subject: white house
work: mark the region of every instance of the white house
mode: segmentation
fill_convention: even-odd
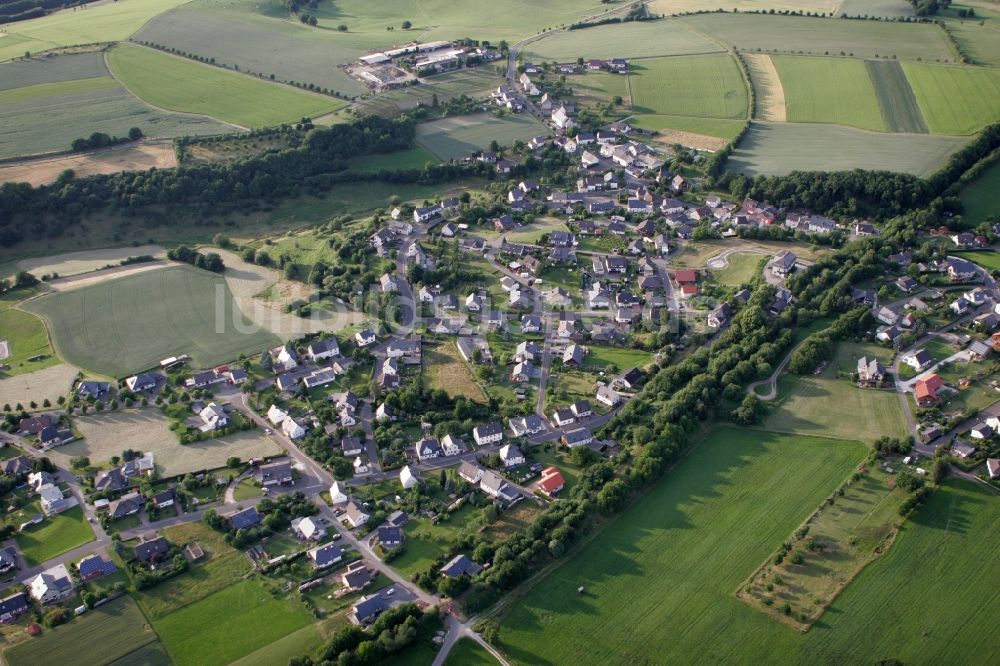
[[[364,459],[360,456],[355,458],[353,465],[355,474],[358,475],[369,473],[370,469],[368,465]]]
[[[419,481],[415,475],[412,472],[408,465],[402,468],[399,475],[399,478],[403,488],[407,490],[412,488],[417,485],[418,485]]]
[[[376,334],[370,329],[366,329],[355,333],[355,341],[359,347],[365,347],[372,344],[376,341]]]
[[[597,388],[596,397],[597,401],[609,407],[615,407],[620,401],[620,397],[618,393],[606,385],[602,385]]]
[[[322,538],[326,535],[326,529],[318,522],[310,517],[303,517],[294,519],[291,526],[293,530],[300,538],[311,541],[316,541]]]
[[[452,456],[459,455],[461,452],[463,447],[460,439],[449,434],[441,440],[441,446],[445,456]]]
[[[498,423],[492,422],[475,427],[473,432],[474,438],[480,447],[499,442],[503,440],[503,427]]]
[[[306,429],[294,419],[289,417],[284,420],[281,427],[283,433],[291,439],[294,440],[301,438],[306,434]]]
[[[284,422],[287,418],[288,414],[275,405],[272,404],[267,413],[267,418],[273,426],[278,426]]]
[[[347,502],[349,498],[347,494],[344,493],[342,485],[340,481],[334,481],[330,488],[331,504],[337,504]]]
[[[519,465],[524,464],[525,460],[524,455],[516,445],[512,444],[508,444],[500,448],[499,453],[501,459],[507,468]]]
[[[26,583],[30,596],[40,603],[46,604],[62,600],[72,595],[74,591],[74,585],[67,568],[64,564],[60,564],[37,575]]]

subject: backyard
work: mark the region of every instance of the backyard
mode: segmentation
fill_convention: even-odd
[[[16,537],[17,544],[29,566],[35,566],[94,540],[94,534],[80,507],[76,506],[61,513],[46,517],[40,525],[33,525],[19,532]]]

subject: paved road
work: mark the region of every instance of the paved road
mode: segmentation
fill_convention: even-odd
[[[552,357],[551,344],[553,332],[552,325],[555,315],[549,314],[545,319],[544,336],[542,354],[542,362],[540,370],[538,393],[536,405],[536,413],[544,418],[545,414],[546,392]]]

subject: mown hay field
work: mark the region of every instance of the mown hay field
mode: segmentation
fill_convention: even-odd
[[[925,177],[940,168],[949,156],[967,142],[967,138],[930,135],[897,135],[873,132],[835,125],[796,123],[774,123],[755,121],[728,162],[729,170],[750,175],[783,175],[793,171],[833,171],[856,169],[899,171]]]
[[[236,359],[241,353],[259,354],[261,350],[278,344],[278,338],[266,330],[250,324],[237,310],[223,277],[188,266],[177,266],[139,273],[68,291],[48,294],[27,303],[23,307],[45,318],[59,356],[72,364],[104,375],[120,377],[158,365],[160,359],[187,353],[198,368]]]
[[[473,152],[488,148],[492,141],[496,140],[501,146],[509,146],[518,140],[526,141],[535,135],[545,135],[549,133],[548,128],[535,118],[526,114],[498,117],[491,114],[477,114],[469,116],[452,117],[420,124],[417,128],[417,143],[443,160],[467,156]]]
[[[969,135],[1000,119],[1000,69],[995,68],[904,63],[903,67],[924,117],[931,131],[938,134]]]
[[[731,119],[745,119],[748,114],[748,96],[745,82],[734,57],[727,55],[649,59],[632,63],[632,72],[629,76],[633,107],[637,112],[683,116]]]
[[[840,124],[876,131],[885,131],[886,127],[871,78],[863,61],[850,59],[789,56],[772,56],[772,60],[779,74],[784,94],[787,122]]]
[[[268,126],[330,112],[342,107],[343,103],[333,98],[269,82],[132,44],[118,44],[107,56],[112,73],[133,93],[148,103],[161,108],[188,113],[199,114],[244,127]]]
[[[868,60],[865,64],[872,81],[887,131],[907,133],[928,133],[929,129],[924,119],[914,93],[899,62],[888,60]]]

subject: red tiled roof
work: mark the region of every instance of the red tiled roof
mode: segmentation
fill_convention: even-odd
[[[550,467],[543,470],[539,486],[545,492],[550,494],[562,488],[565,484],[564,478],[559,470],[554,467]]]
[[[697,283],[697,272],[690,270],[680,270],[675,272],[675,279],[678,284],[693,283]]]

